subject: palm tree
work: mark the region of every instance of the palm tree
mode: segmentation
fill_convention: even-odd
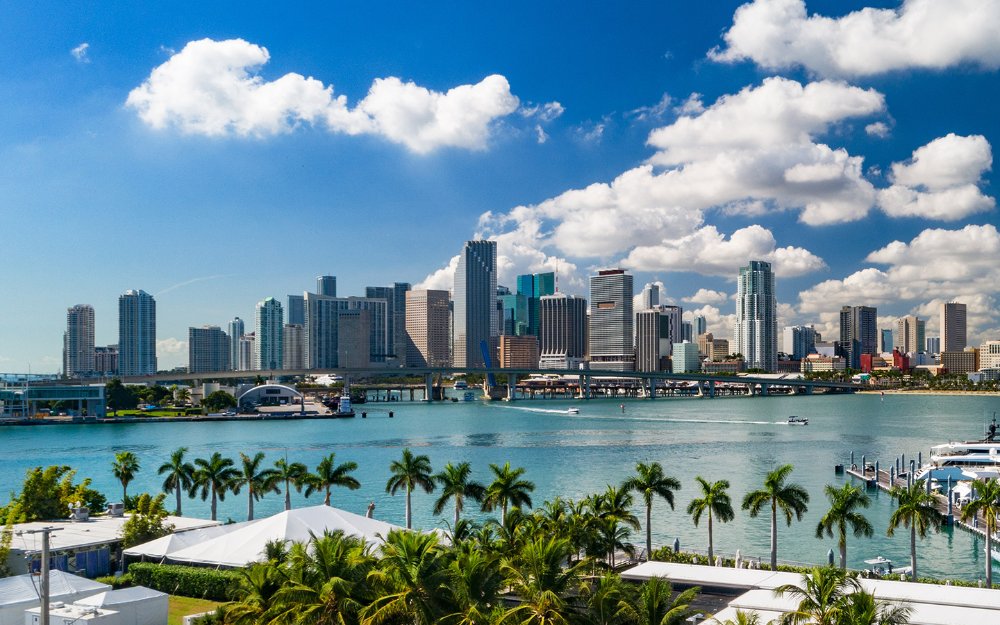
[[[624,599],[633,600],[632,585],[626,585],[618,574],[614,572],[609,572],[594,580],[586,594],[588,613],[586,622],[590,625],[620,625],[623,621],[620,611],[620,604]]]
[[[275,482],[277,473],[274,469],[260,469],[265,456],[264,452],[258,452],[252,458],[241,452],[241,465],[231,482],[231,488],[234,494],[238,494],[245,487],[247,491],[247,520],[251,522],[254,518],[254,502],[268,492],[280,492]]]
[[[224,606],[225,622],[234,625],[254,625],[261,622],[268,622],[268,616],[272,610],[274,597],[282,587],[283,577],[279,568],[272,562],[251,564],[248,568],[239,569],[240,581],[236,593],[238,600]]]
[[[630,528],[638,531],[640,527],[638,519],[631,511],[633,503],[633,498],[629,491],[624,488],[618,488],[609,485],[604,493],[591,497],[589,501],[597,520],[596,526],[601,537],[602,548],[609,564],[613,569],[615,565],[615,552],[619,549],[623,549],[630,556],[634,555],[634,546],[625,542],[631,534]]]
[[[447,606],[444,601],[448,579],[445,552],[439,547],[436,535],[394,530],[390,532],[381,548],[380,566],[369,573],[368,579],[378,591],[377,598],[362,611],[362,624],[369,625],[395,624],[403,622],[418,625],[433,625],[446,614]]]
[[[192,497],[198,492],[203,501],[211,494],[211,520],[217,520],[217,500],[224,501],[225,495],[230,488],[231,483],[238,473],[234,466],[232,459],[224,457],[218,452],[214,452],[209,459],[197,458],[194,462],[195,469],[190,493]]]
[[[838,625],[847,621],[843,620],[842,615],[846,607],[849,595],[863,589],[855,577],[848,575],[845,570],[828,567],[814,567],[811,572],[803,576],[802,585],[786,584],[778,587],[774,592],[775,596],[783,596],[787,594],[800,600],[796,610],[786,613],[781,620],[781,624]]]
[[[688,505],[687,512],[691,515],[696,528],[703,513],[708,512],[708,556],[710,565],[714,561],[713,540],[713,518],[717,518],[721,522],[730,522],[734,517],[734,513],[729,495],[727,491],[730,485],[726,479],[710,483],[699,475],[696,479],[701,489],[701,497],[693,499]]]
[[[432,477],[442,488],[442,494],[434,504],[434,514],[440,515],[449,499],[454,499],[454,520],[453,527],[457,526],[464,506],[464,501],[466,497],[477,502],[481,502],[486,489],[482,484],[470,480],[471,466],[469,462],[462,462],[456,466],[449,462],[441,472]]]
[[[824,491],[831,504],[830,508],[817,525],[816,538],[822,538],[824,534],[832,538],[834,528],[837,528],[838,543],[841,569],[846,570],[847,566],[847,526],[850,525],[855,537],[869,537],[873,535],[873,530],[871,524],[865,516],[858,511],[859,508],[868,508],[870,504],[870,498],[857,487],[849,483],[845,483],[843,487],[838,489],[831,485],[827,485]]]
[[[622,600],[619,609],[619,614],[626,623],[638,625],[680,625],[697,611],[691,604],[700,590],[697,586],[681,592],[671,602],[672,586],[665,578],[653,577],[642,583],[636,601]]]
[[[499,506],[501,510],[501,525],[505,524],[507,513],[509,506],[518,507],[524,506],[531,507],[532,503],[529,493],[534,491],[535,486],[533,482],[521,479],[525,472],[524,468],[511,469],[509,461],[501,467],[491,463],[490,468],[494,475],[494,480],[486,489],[482,503],[483,511],[490,512]]]
[[[523,546],[518,553],[503,562],[502,570],[514,594],[522,599],[522,603],[507,610],[503,618],[504,622],[514,622],[520,625],[568,625],[575,622],[577,609],[567,601],[568,594],[580,588],[580,563],[567,567],[566,563],[572,551],[569,541],[563,539],[539,537]]]
[[[909,618],[912,612],[912,607],[877,600],[874,594],[863,590],[859,590],[852,593],[845,598],[845,605],[842,611],[843,617],[842,622],[852,625],[905,625],[910,622]]]
[[[651,540],[651,514],[654,497],[663,498],[669,505],[672,511],[674,507],[674,491],[682,489],[680,482],[675,478],[665,475],[661,463],[653,462],[649,464],[639,462],[636,466],[636,474],[625,481],[622,486],[626,490],[635,491],[641,494],[645,506],[646,516],[645,522],[646,532],[646,559],[649,560],[652,551]]]
[[[171,454],[170,460],[159,467],[158,474],[167,474],[162,486],[164,492],[175,491],[176,495],[176,506],[175,515],[182,516],[182,505],[181,492],[192,487],[195,468],[192,464],[184,461],[184,456],[187,451],[187,447],[180,447]]]
[[[306,486],[305,494],[307,498],[315,492],[324,491],[324,505],[331,506],[331,488],[338,486],[346,487],[350,490],[356,490],[360,488],[360,482],[350,474],[357,469],[357,463],[352,461],[345,462],[337,465],[335,461],[335,453],[331,453],[322,459],[316,468],[316,472],[307,474],[304,479]]]
[[[123,451],[115,454],[115,458],[112,467],[112,471],[115,478],[122,484],[123,490],[123,503],[127,503],[127,486],[134,478],[140,467],[139,461],[135,454],[129,451]]]
[[[440,621],[443,625],[492,625],[498,621],[500,597],[506,585],[498,564],[496,555],[481,549],[462,549],[447,567],[447,586],[448,602],[452,607],[452,612],[444,616]]]
[[[978,479],[973,481],[971,486],[976,495],[975,499],[963,507],[961,519],[967,522],[977,517],[978,513],[982,513],[985,520],[986,528],[986,583],[988,588],[992,588],[992,536],[997,528],[997,517],[1000,512],[1000,481]]]
[[[907,487],[895,487],[889,493],[898,500],[899,505],[890,518],[887,530],[887,536],[892,537],[896,529],[901,526],[910,527],[911,575],[912,580],[917,580],[916,537],[925,538],[929,529],[939,530],[943,522],[935,506],[935,496],[926,491],[925,480],[919,480]]]
[[[761,625],[760,617],[759,613],[752,611],[749,612],[741,610],[737,610],[735,619],[728,619],[725,621],[721,622],[714,618],[712,622],[718,625]],[[768,625],[769,625],[774,622],[769,622]]]
[[[434,482],[431,476],[431,467],[429,458],[425,455],[414,455],[409,448],[404,448],[401,460],[393,461],[390,466],[391,476],[386,485],[386,492],[394,495],[401,488],[405,489],[406,498],[405,517],[407,529],[412,529],[411,493],[414,487],[421,487],[427,494],[434,490]]]
[[[786,479],[793,469],[792,465],[786,464],[768,473],[762,489],[750,492],[743,498],[742,509],[748,510],[751,517],[757,517],[763,507],[769,504],[771,515],[771,540],[770,563],[772,572],[777,570],[777,511],[780,509],[786,521],[786,525],[790,526],[793,515],[800,521],[807,509],[809,494],[803,487],[797,484],[786,484]]]
[[[302,463],[295,462],[289,463],[286,458],[279,458],[275,463],[273,479],[284,484],[285,506],[286,511],[291,509],[291,497],[290,495],[292,487],[301,492],[308,474],[308,468]]]
[[[173,393],[174,400],[176,404],[183,404],[191,400],[191,396],[190,389],[186,388],[177,388]]]

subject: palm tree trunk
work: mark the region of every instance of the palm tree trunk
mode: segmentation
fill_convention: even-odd
[[[777,535],[776,512],[776,504],[774,500],[772,500],[771,529],[771,546],[770,563],[772,571],[777,571]]]
[[[252,522],[254,514],[254,499],[253,492],[252,488],[248,487],[248,505],[247,512],[248,510],[247,520]]]
[[[290,510],[291,506],[290,499],[290,481],[286,479],[285,482],[285,509],[286,511]]]
[[[411,488],[408,486],[406,490],[406,497],[405,520],[407,529],[412,529],[411,518]]]
[[[506,498],[503,502],[502,506],[501,525],[504,526],[506,525],[507,507],[507,502]]]
[[[179,481],[176,486],[176,514],[178,517],[182,516],[182,509],[181,490],[181,486]]]
[[[647,505],[646,508],[646,561],[649,561],[651,558],[651,505]]]
[[[708,550],[709,566],[712,566],[714,563],[713,540],[713,520],[711,510],[709,510],[708,517]]]
[[[217,500],[215,487],[213,484],[212,489],[211,512],[211,520],[216,522],[217,518]]]
[[[987,523],[986,532],[986,582],[987,588],[992,588],[992,536],[993,530],[991,523]]]
[[[846,528],[842,525],[840,528],[839,543],[840,561],[841,569],[846,571],[847,567],[847,560],[846,532]]]
[[[328,483],[325,488],[325,496],[324,503],[327,507],[331,505],[331,493],[330,486]]]
[[[123,483],[123,502],[122,500],[123,505],[127,505],[127,487],[128,486]]]
[[[454,517],[454,522],[452,528],[453,532],[458,524],[460,516],[460,500],[456,498]]]
[[[916,546],[916,525],[915,520],[911,524],[911,534],[910,538],[911,556],[911,581],[917,581],[917,569]],[[987,555],[987,560],[989,560],[991,556]]]

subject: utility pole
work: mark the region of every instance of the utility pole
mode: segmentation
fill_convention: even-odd
[[[40,625],[50,625],[50,616],[49,612],[50,596],[50,569],[49,564],[50,538],[50,534],[55,531],[60,531],[62,528],[55,528],[47,527],[36,530],[25,530],[17,532],[18,535],[29,534],[41,534],[41,539],[40,584],[39,588],[40,606]]]

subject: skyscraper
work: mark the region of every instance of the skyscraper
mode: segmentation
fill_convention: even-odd
[[[286,323],[283,328],[283,368],[287,370],[301,370],[306,368],[305,357],[305,336],[304,327],[299,324]]]
[[[283,309],[281,303],[273,297],[269,297],[257,303],[255,316],[256,324],[254,352],[254,370],[275,370],[283,368]]]
[[[813,326],[791,326],[783,328],[783,351],[794,360],[801,360],[805,358],[810,354],[816,352],[816,333]]]
[[[878,353],[877,348],[878,339],[877,316],[877,311],[876,307],[860,306],[843,306],[840,312],[840,355],[844,357],[848,367],[856,370],[861,368],[861,354],[867,354],[874,355]]]
[[[777,365],[777,326],[774,276],[769,262],[761,261],[750,261],[748,265],[740,268],[737,287],[736,316],[734,327],[734,343],[731,347],[735,353],[743,354],[747,368],[753,368],[774,371]]]
[[[951,302],[941,304],[940,313],[941,351],[955,352],[964,350],[967,344],[966,327],[966,304]]]
[[[661,316],[666,318],[664,325],[664,338],[667,342],[665,355],[672,355],[672,344],[684,342],[685,338],[684,335],[683,312],[682,307],[673,305],[662,305],[655,308],[660,312]]]
[[[63,374],[67,377],[72,378],[89,376],[96,372],[95,329],[95,318],[93,306],[80,304],[67,309],[67,326],[64,338]]]
[[[305,353],[306,367],[312,369],[328,369],[338,367],[338,333],[339,311],[348,309],[348,300],[306,292],[304,296],[305,314],[306,319],[305,330]]]
[[[189,373],[217,372],[229,370],[231,366],[230,361],[232,344],[229,336],[217,326],[204,326],[200,328],[190,327],[188,340],[189,356],[189,362],[188,369]]]
[[[337,284],[335,276],[317,276],[317,294],[330,297],[337,297]]]
[[[925,337],[925,351],[930,354],[940,354],[942,350],[941,349],[941,344],[942,342],[940,337]]]
[[[305,325],[304,298],[302,295],[288,295],[286,311],[287,323],[292,324]]]
[[[407,339],[406,366],[423,367],[449,366],[450,362],[449,349],[449,320],[450,316],[448,292],[443,290],[410,290],[405,293],[406,301],[406,313],[405,330]]]
[[[619,371],[632,371],[635,367],[635,354],[633,348],[633,296],[633,276],[620,269],[599,270],[598,275],[591,277],[590,294],[591,309],[590,318],[589,349],[591,368]]]
[[[119,373],[123,376],[153,375],[157,370],[156,343],[156,306],[154,297],[141,290],[128,290],[119,297]]]
[[[243,319],[236,317],[228,323],[228,335],[230,339],[230,365],[233,370],[240,370],[240,340],[245,333],[245,325]]]
[[[387,335],[386,358],[395,357],[401,365],[405,361],[406,347],[406,293],[412,286],[408,283],[397,282],[391,287],[366,287],[366,298],[373,299],[383,299],[387,302],[386,319],[386,331]]]
[[[555,272],[544,273],[519,275],[517,279],[517,294],[525,297],[527,315],[525,319],[516,319],[526,323],[526,328],[524,332],[515,332],[515,334],[530,334],[539,337],[540,311],[540,298],[555,294]]]
[[[559,293],[540,297],[540,368],[571,368],[584,359],[586,354],[587,299]]]
[[[702,316],[693,316],[693,332],[694,336],[699,336],[707,332],[707,322],[706,317]]]
[[[925,351],[925,322],[917,317],[912,315],[901,317],[897,322],[897,327],[895,337],[895,348],[899,350],[901,354],[918,353]]]
[[[660,304],[660,294],[659,285],[652,283],[647,283],[642,290],[640,297],[639,311],[652,309]]]
[[[879,345],[878,349],[879,353],[891,353],[894,347],[893,336],[893,331],[890,329],[879,329]]]
[[[467,241],[460,255],[454,278],[454,349],[453,358],[455,367],[481,367],[485,365],[481,347],[483,342],[491,352],[494,348],[495,338],[500,334],[496,310],[497,277],[496,273],[497,245],[495,241]]]
[[[670,354],[673,344],[670,337],[672,320],[670,313],[663,311],[663,307],[657,305],[647,310],[638,311],[635,315],[636,349],[636,371],[657,371],[662,370],[667,358]]]

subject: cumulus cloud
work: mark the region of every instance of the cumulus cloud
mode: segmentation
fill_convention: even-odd
[[[817,75],[846,77],[871,75],[914,68],[939,69],[964,64],[976,65],[989,69],[1000,67],[1000,4],[992,0],[906,0],[896,9],[878,9],[867,7],[838,18],[807,14],[805,0],[755,0],[736,9],[731,28],[724,35],[725,47],[711,50],[708,57],[721,62],[751,61],[766,69],[784,69],[802,67]]]
[[[706,331],[713,334],[715,338],[730,340],[732,339],[733,329],[735,322],[735,313],[725,314],[717,307],[712,305],[706,305],[689,311],[685,311],[684,316],[686,320],[690,320],[697,316],[703,316],[706,320]]]
[[[74,58],[77,61],[81,63],[89,63],[90,61],[88,54],[90,44],[86,41],[71,49],[70,53]]]
[[[172,337],[162,339],[156,341],[157,354],[162,354],[170,356],[183,354],[187,352],[188,348],[188,342]]]
[[[696,293],[684,299],[683,301],[695,304],[701,304],[720,305],[726,303],[730,297],[725,293],[720,291],[702,288],[700,287]]]
[[[992,163],[991,145],[982,135],[965,136],[949,135],[936,139],[914,151],[909,162],[893,163],[890,176],[893,186],[879,191],[878,202],[883,211],[894,217],[920,217],[942,220],[958,220],[976,213],[992,210],[996,200],[983,194],[979,187],[983,172],[990,170]]]
[[[865,132],[870,136],[878,138],[886,138],[891,134],[891,129],[889,125],[881,121],[876,121],[865,126]]]
[[[751,260],[768,260],[773,262],[776,275],[784,277],[796,276],[818,270],[826,266],[822,259],[802,248],[790,247],[778,248],[772,232],[758,225],[753,225],[735,231],[728,239],[713,226],[706,226],[685,237],[664,240],[654,245],[638,246],[621,262],[622,266],[639,271],[692,271],[703,274],[733,278],[739,267]]]
[[[330,131],[352,135],[373,133],[421,154],[443,147],[485,149],[493,122],[518,110],[519,102],[505,77],[491,74],[476,84],[461,85],[441,93],[395,77],[375,78],[366,96],[352,110],[343,95],[335,95],[332,85],[292,72],[270,82],[256,72],[270,60],[267,49],[240,39],[221,41],[206,39],[191,42],[151,72],[150,77],[130,92],[125,105],[136,110],[141,119],[154,129],[175,128],[185,133],[212,136],[267,136],[286,132],[303,125],[323,127]]]
[[[673,100],[669,93],[664,93],[656,104],[637,108],[626,113],[625,116],[639,122],[652,121],[658,121],[662,119],[665,114],[670,108]]]
[[[522,106],[519,112],[523,117],[539,119],[542,122],[549,122],[559,117],[564,113],[565,109],[562,104],[556,101],[540,104],[530,104]]]

